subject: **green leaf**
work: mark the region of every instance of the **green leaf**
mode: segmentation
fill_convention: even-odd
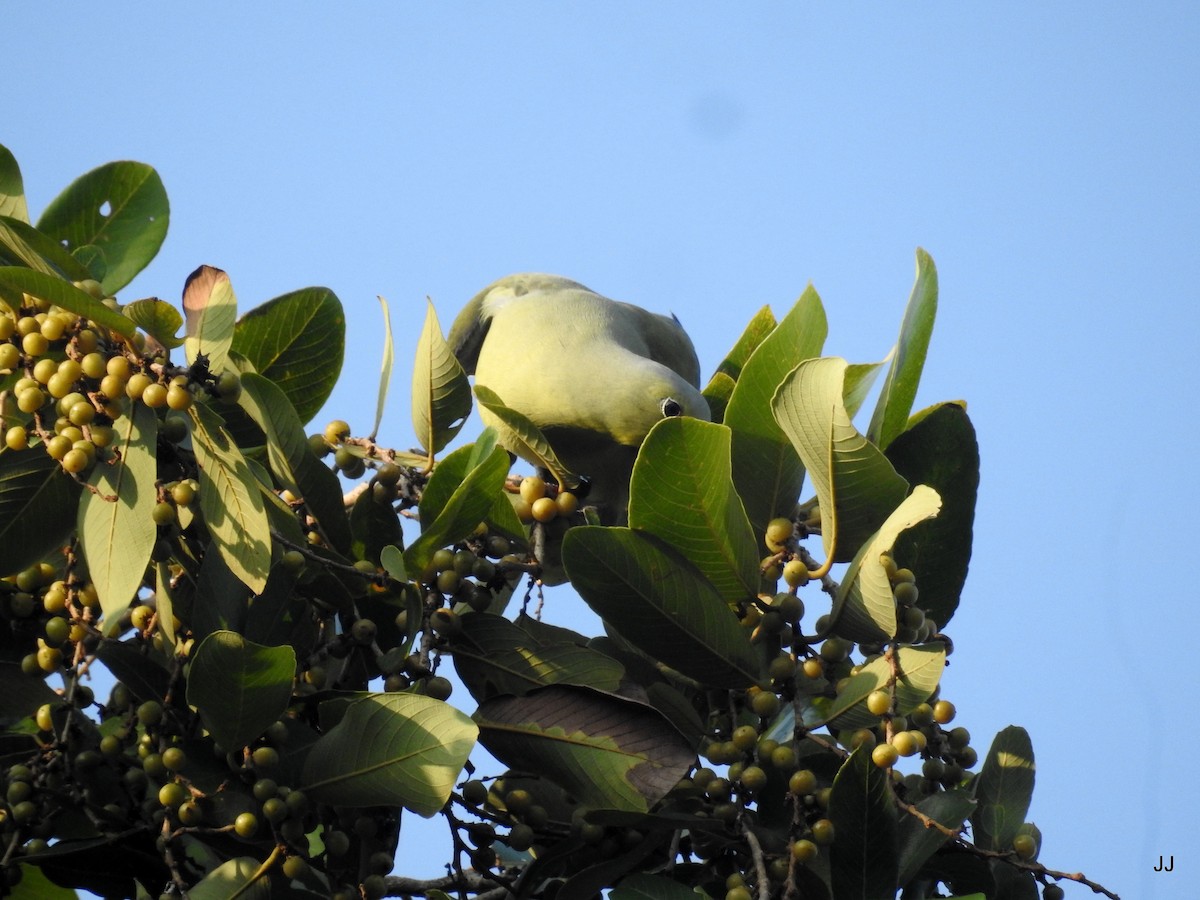
[[[280,484],[305,502],[307,512],[316,520],[318,528],[329,546],[342,553],[346,553],[352,541],[340,484],[336,475],[319,461],[310,446],[299,417],[281,388],[260,374],[246,373],[241,376],[242,390],[238,398],[238,404],[262,430],[266,437],[266,452],[271,471]]]
[[[185,354],[189,364],[194,364],[201,355],[207,357],[210,371],[218,373],[228,368],[237,309],[237,301],[228,275],[220,269],[205,265],[200,267],[190,274],[185,283],[182,300],[186,319]]]
[[[23,673],[17,662],[0,661],[0,721],[18,719],[33,716],[42,704],[61,702],[62,697],[40,678],[31,678]]]
[[[220,746],[230,752],[240,749],[256,739],[288,709],[296,667],[296,653],[288,646],[269,647],[249,641],[241,635],[231,631],[216,631],[206,637],[192,653],[187,684],[187,702],[197,709],[205,726]]]
[[[107,261],[107,271],[101,283],[108,294],[115,293],[130,282],[156,255],[166,235],[169,219],[169,203],[163,184],[155,170],[146,164],[129,161],[119,161],[100,166],[76,180],[48,205],[37,223],[38,229],[72,249],[89,244],[101,247]]]
[[[379,390],[374,425],[370,435],[372,441],[378,432],[386,405],[387,395],[389,390],[394,360],[394,348],[389,308],[387,302],[382,296],[377,296],[382,308],[384,339]]]
[[[479,734],[476,724],[461,712],[440,701],[416,694],[391,693],[367,695],[350,703],[339,723],[315,743],[305,763],[303,789],[314,801],[350,807],[386,805],[400,805],[428,819],[444,806]]]
[[[103,634],[113,636],[125,611],[141,586],[157,539],[157,529],[152,518],[152,511],[157,502],[157,417],[155,411],[141,403],[134,403],[128,413],[113,422],[114,446],[121,454],[118,462],[97,461],[87,480],[95,490],[84,492],[78,507],[78,531],[83,553],[98,594],[104,617]]]
[[[172,349],[182,345],[184,340],[176,336],[183,323],[183,317],[175,307],[157,298],[146,298],[129,303],[122,309],[123,314],[149,335],[159,342],[165,349]]]
[[[200,472],[200,501],[205,523],[224,561],[233,574],[255,593],[260,592],[265,584],[271,558],[268,520],[259,485],[246,460],[223,427],[219,416],[204,403],[195,403],[188,410],[192,425],[192,442]]]
[[[915,525],[937,515],[942,504],[937,492],[925,485],[918,485],[896,508],[873,536],[864,543],[844,575],[835,598],[831,614],[837,634],[858,641],[888,640],[895,635],[897,626],[896,605],[890,581],[881,559],[884,554],[890,554],[900,534]]]
[[[125,316],[110,309],[80,289],[56,276],[20,266],[0,266],[0,293],[14,310],[22,304],[21,294],[26,293],[78,314],[126,337],[132,337],[136,330],[135,324]]]
[[[439,478],[444,469],[440,465],[431,477],[425,491],[443,492],[445,484],[434,484],[438,481],[445,482],[449,478],[454,486],[449,496],[431,521],[422,520],[422,534],[405,550],[405,563],[407,572],[422,573],[436,550],[465,537],[473,531],[488,513],[497,494],[501,491],[510,464],[508,454],[501,448],[495,447],[489,455],[459,480],[449,470]]]
[[[1032,797],[1035,779],[1035,766],[1033,748],[1027,731],[1019,726],[1010,725],[999,732],[994,739],[981,770],[974,783],[975,797],[979,804],[971,818],[975,845],[983,849],[1002,851],[1011,849],[1013,840],[1024,823]]]
[[[863,437],[852,424],[842,401],[847,363],[841,358],[822,358],[803,361],[782,382],[772,401],[772,409],[783,432],[787,435],[811,477],[822,512],[822,540],[826,556],[832,555],[836,561],[848,561],[877,529],[908,492],[908,484],[896,472],[881,451]]]
[[[30,221],[20,168],[14,156],[7,147],[0,145],[0,216],[12,217],[26,223]]]
[[[481,702],[500,694],[522,695],[535,688],[558,683],[581,684],[605,691],[617,691],[625,670],[619,662],[600,652],[567,641],[542,641],[501,616],[484,613],[472,613],[461,616],[462,631],[450,641],[449,649],[453,656],[456,671],[476,701]]]
[[[458,362],[444,337],[432,302],[427,301],[427,313],[416,351],[412,385],[412,422],[419,444],[431,457],[442,449],[461,429],[471,409],[471,389],[466,373]]]
[[[949,840],[946,835],[933,828],[927,827],[917,816],[901,814],[899,828],[899,865],[898,884],[904,885],[914,878],[928,859]],[[930,795],[915,804],[919,811],[950,830],[959,830],[977,804],[966,791],[955,788]]]
[[[588,605],[627,641],[649,656],[708,686],[742,689],[758,681],[761,675],[759,658],[724,598],[690,561],[661,539],[647,533],[619,527],[581,526],[569,529],[563,541],[562,557],[573,586]]]
[[[776,320],[769,306],[764,306],[755,314],[738,340],[714,373],[703,393],[708,402],[712,422],[722,422],[731,394],[744,366],[755,349],[776,326]]]
[[[686,417],[665,418],[652,428],[639,451],[633,470],[630,489],[629,521],[630,527],[657,535],[689,559],[730,604],[758,595],[760,583],[759,556],[754,535],[741,502],[734,490],[731,471],[731,431],[726,427]]]
[[[380,564],[395,581],[404,582],[408,580],[407,571],[405,566],[403,552],[398,546],[391,545],[383,548],[380,554]]]
[[[938,283],[936,268],[930,255],[919,247],[916,252],[916,277],[905,312],[899,337],[894,349],[894,355],[867,432],[868,437],[877,447],[886,448],[897,435],[904,430],[914,401],[925,360],[937,309]]]
[[[879,717],[866,710],[864,701],[871,692],[885,687],[891,676],[891,665],[882,655],[863,665],[838,692],[837,697],[812,696],[803,710],[802,721],[806,728],[813,729],[834,720],[837,730],[878,727]],[[899,674],[895,684],[897,714],[906,715],[929,698],[937,687],[944,669],[946,656],[944,645],[939,641],[917,646],[904,645],[897,648]]]
[[[189,900],[266,900],[271,897],[271,878],[265,877],[253,878],[262,864],[258,860],[248,856],[243,856],[226,860],[210,872],[188,891]]]
[[[619,884],[608,893],[609,900],[698,900],[702,896],[697,889],[692,888],[664,876],[645,873],[634,873],[622,879]]]
[[[733,479],[757,537],[761,538],[769,521],[779,515],[790,515],[803,483],[804,468],[793,447],[771,412],[771,400],[784,377],[802,361],[820,354],[827,332],[826,318],[819,296],[810,285],[777,327],[766,336],[746,361],[732,394],[723,421],[733,430],[732,447]]]
[[[568,489],[577,488],[580,482],[579,476],[569,471],[556,456],[547,438],[535,424],[521,413],[506,406],[495,392],[483,385],[476,384],[474,388],[475,395],[481,406],[487,409],[503,422],[525,446],[531,456],[537,459],[541,467],[549,471],[558,484]]]
[[[70,281],[82,280],[89,277],[88,269],[78,262],[61,246],[26,223],[15,218],[0,215],[0,265],[7,266],[11,265],[27,267],[45,274],[63,278]]]
[[[78,900],[79,895],[75,890],[59,886],[51,881],[36,864],[29,863],[19,865],[20,880],[7,896],[11,900]]]
[[[917,604],[942,627],[949,621],[957,608],[971,558],[973,525],[979,480],[980,461],[975,432],[963,403],[945,403],[925,410],[913,417],[909,427],[890,444],[886,452],[898,472],[910,482],[926,484],[937,490],[943,501],[943,509],[937,518],[917,525],[902,534],[897,540],[894,553],[899,565],[910,568],[916,576],[919,593]]]
[[[829,801],[828,816],[833,823],[836,839],[830,847],[832,893],[839,900],[876,900],[895,897],[897,886],[897,824],[887,773],[874,765],[868,748],[860,747],[843,764],[834,780]]]
[[[66,544],[75,525],[80,487],[40,446],[20,451],[0,450],[0,573],[13,574],[43,559]]]
[[[851,364],[847,366],[844,379],[843,390],[843,403],[849,418],[853,419],[873,386],[885,362],[865,364]]]
[[[711,421],[719,423],[723,421],[729,400],[735,387],[735,380],[725,373],[719,371],[714,374],[705,388],[703,394],[709,406]]]
[[[544,774],[582,803],[592,807],[644,812],[669,792],[697,759],[694,750],[655,709],[640,703],[580,686],[552,684],[519,697],[498,697],[481,704],[474,717],[480,728],[480,740],[490,753],[511,767]]]
[[[390,501],[378,499],[373,490],[369,489],[358,494],[350,511],[349,524],[351,535],[350,554],[352,558],[366,560],[377,564],[385,547],[403,545],[403,536],[399,516]]]
[[[150,700],[164,700],[171,686],[171,676],[161,665],[143,653],[144,642],[139,637],[127,641],[101,640],[95,654],[116,680],[124,684],[139,702]]]
[[[322,287],[310,287],[279,296],[250,310],[238,320],[234,329],[232,349],[250,362],[256,372],[274,382],[284,391],[303,424],[311,421],[328,399],[342,369],[345,345],[345,316],[341,302],[330,289]]]
[[[90,243],[73,249],[70,254],[78,263],[86,268],[90,277],[101,283],[107,271],[107,261],[103,249]]]

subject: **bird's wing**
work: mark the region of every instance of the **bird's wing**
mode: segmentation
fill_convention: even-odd
[[[700,381],[700,366],[696,352],[689,336],[675,317],[656,314],[628,303],[618,302],[623,318],[630,323],[631,330],[639,335],[649,358],[673,371],[686,381],[698,388]],[[629,347],[636,352],[636,347]]]

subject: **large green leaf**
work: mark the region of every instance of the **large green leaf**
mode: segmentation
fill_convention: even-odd
[[[29,222],[28,209],[24,191],[23,181],[19,166],[13,154],[7,147],[0,145],[0,216],[12,217],[26,223]]]
[[[383,348],[379,389],[374,423],[370,437],[374,439],[378,432],[386,406],[394,360],[394,346],[389,308],[387,302],[382,296],[378,296],[382,311],[384,344]]]
[[[728,602],[733,603],[756,596],[760,588],[759,559],[754,534],[732,482],[729,428],[686,417],[665,418],[654,426],[643,443],[633,469],[630,488],[629,523],[632,528],[653,533],[677,549],[694,564]]]
[[[447,704],[425,696],[407,693],[371,694],[350,703],[339,723],[316,742],[306,760],[302,787],[312,799],[337,806],[402,806],[424,817],[431,817],[445,804],[478,736],[478,727],[467,716]]]
[[[543,641],[501,616],[483,613],[462,615],[462,631],[449,642],[456,671],[478,703],[500,694],[522,695],[535,688],[556,683],[582,684],[606,691],[617,691],[625,670],[621,664],[607,655],[569,641]]]
[[[78,514],[78,531],[83,552],[100,600],[106,637],[113,635],[124,612],[142,584],[157,537],[157,529],[151,516],[157,501],[156,481],[157,417],[153,410],[140,403],[133,403],[128,414],[123,415],[113,423],[114,445],[120,454],[119,462],[97,462],[87,480],[94,490],[85,492],[80,500]]]
[[[291,695],[296,666],[296,654],[290,646],[268,647],[252,642],[233,631],[216,631],[206,637],[192,653],[187,684],[187,702],[197,709],[204,725],[221,747],[230,752],[240,749],[256,739],[286,711]]]
[[[74,281],[89,278],[89,271],[59,244],[23,221],[12,217],[0,216],[0,265],[7,266],[11,265],[27,267],[36,271]]]
[[[701,683],[715,687],[744,688],[758,681],[761,675],[759,658],[725,599],[689,560],[661,539],[648,533],[619,527],[581,526],[570,529],[563,540],[562,557],[573,586],[589,606],[626,640],[647,655]]]
[[[245,458],[224,429],[219,416],[204,403],[197,403],[188,409],[192,425],[192,443],[200,470],[200,501],[205,523],[229,569],[256,594],[265,584],[270,564],[271,550],[268,520],[259,485]]]
[[[928,827],[916,816],[902,814],[899,827],[899,865],[898,884],[904,885],[917,875],[924,863],[943,845],[949,840],[946,835],[933,828]],[[977,804],[966,791],[956,788],[930,795],[915,804],[920,812],[949,829],[960,829]]]
[[[999,732],[994,739],[981,770],[974,783],[974,793],[979,805],[971,817],[975,844],[983,849],[1002,851],[1011,849],[1013,840],[1024,823],[1032,797],[1035,779],[1035,764],[1032,744],[1027,731],[1019,726],[1010,725]]]
[[[872,537],[864,543],[844,575],[834,602],[832,614],[835,629],[838,634],[856,641],[888,640],[894,636],[897,628],[896,603],[888,574],[881,560],[884,554],[891,553],[899,535],[904,531],[938,514],[942,504],[937,492],[925,485],[918,485],[895,509]]]
[[[153,168],[143,163],[120,161],[105,164],[78,178],[47,206],[37,224],[39,230],[62,242],[72,251],[87,245],[95,245],[103,251],[108,265],[101,283],[108,293],[114,293],[129,283],[156,255],[166,235],[169,218],[169,202],[161,180]]]
[[[843,359],[833,357],[802,361],[782,382],[771,403],[776,419],[809,472],[822,511],[822,539],[826,556],[832,555],[837,562],[850,560],[906,495],[909,486],[877,447],[865,439],[854,427],[842,402],[847,365]]]
[[[327,401],[342,369],[345,345],[345,316],[341,302],[330,289],[322,287],[309,287],[282,295],[251,309],[238,320],[234,328],[232,349],[249,361],[256,371],[279,386],[292,404],[303,423],[309,422]]]
[[[880,448],[886,448],[896,436],[905,429],[921,376],[936,315],[938,292],[937,272],[933,260],[927,252],[919,248],[916,252],[916,277],[905,312],[894,355],[867,432],[869,439]]]
[[[412,383],[412,422],[419,444],[431,457],[442,449],[461,429],[471,409],[471,388],[466,374],[443,336],[433,304],[427,301],[427,313],[416,351]]]
[[[543,773],[580,802],[591,807],[645,812],[673,788],[696,760],[695,751],[658,711],[647,705],[582,686],[554,685],[535,690],[521,697],[500,696],[481,704],[474,717],[480,728],[480,741],[497,759],[516,769]]]
[[[777,324],[776,320],[769,306],[764,306],[755,314],[738,340],[717,368],[703,392],[709,404],[712,422],[722,422],[734,386],[750,356]]]
[[[549,471],[556,482],[565,488],[573,489],[579,486],[580,478],[574,473],[570,472],[558,458],[545,435],[534,423],[521,413],[505,405],[502,400],[495,392],[483,385],[475,384],[474,392],[481,406],[489,411],[503,422],[523,444],[525,449],[535,458],[542,467]]]
[[[266,452],[271,471],[280,484],[304,501],[307,511],[315,520],[328,545],[342,553],[347,552],[352,541],[345,510],[341,487],[336,475],[319,461],[312,451],[302,427],[301,421],[282,389],[260,374],[246,373],[241,376],[242,388],[237,403],[266,434]]]
[[[207,357],[210,371],[218,373],[228,367],[237,311],[237,301],[228,275],[222,270],[205,265],[192,272],[185,282],[182,301],[186,318],[185,354],[189,363],[195,363],[199,356]]]
[[[23,293],[27,293],[96,322],[126,337],[132,337],[136,330],[135,324],[128,318],[108,308],[82,290],[54,275],[20,266],[0,266],[0,293],[14,309],[21,305]]]
[[[873,764],[869,748],[864,746],[856,750],[842,766],[834,780],[829,799],[828,816],[833,823],[836,839],[830,847],[830,858],[833,895],[839,900],[878,900],[895,897],[898,867],[896,818],[887,773]]]
[[[427,487],[442,491],[443,485],[435,486],[435,482],[453,478],[453,490],[431,521],[422,521],[421,535],[405,550],[405,564],[410,573],[422,573],[436,550],[465,537],[485,519],[503,485],[510,463],[508,455],[502,448],[496,447],[460,480],[449,473],[439,478],[440,466],[435,471]]]
[[[808,698],[801,715],[805,728],[816,728],[836,719],[837,730],[877,727],[880,717],[867,711],[864,701],[871,692],[885,687],[891,676],[891,664],[882,655],[860,667],[839,690],[836,697],[813,696]],[[906,715],[931,696],[937,687],[944,669],[946,656],[944,645],[939,641],[917,646],[901,646],[897,648],[899,673],[895,683],[896,707],[899,715]]]
[[[75,523],[80,487],[40,446],[20,451],[0,450],[0,574],[13,574],[44,558],[67,543]]]
[[[936,518],[914,526],[898,538],[894,553],[899,564],[915,572],[919,592],[918,605],[942,627],[949,621],[957,608],[971,557],[973,524],[979,480],[980,461],[975,432],[963,403],[943,403],[914,415],[909,427],[888,446],[886,453],[899,473],[911,483],[927,484],[937,490],[943,501],[943,509]]]
[[[769,520],[780,515],[790,515],[803,483],[804,468],[792,445],[772,414],[771,400],[784,377],[802,361],[817,356],[821,351],[827,332],[827,320],[819,297],[811,284],[775,329],[763,339],[746,362],[733,390],[723,421],[733,430],[732,445],[733,480],[756,534],[761,537]]]

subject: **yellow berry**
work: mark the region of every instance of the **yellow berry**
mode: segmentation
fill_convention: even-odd
[[[164,385],[156,383],[152,383],[145,386],[141,394],[141,399],[144,404],[151,408],[159,408],[165,406],[167,401],[168,390]]]
[[[546,483],[540,476],[528,476],[522,480],[520,487],[520,496],[527,502],[532,505],[539,499],[543,498],[546,493]]]
[[[105,356],[98,352],[88,352],[80,362],[82,373],[89,378],[96,379],[100,379],[107,373]]]
[[[182,386],[178,384],[171,384],[167,390],[166,399],[166,403],[169,408],[173,410],[180,411],[188,409],[193,404],[193,396],[186,386]]]
[[[85,452],[79,449],[70,449],[63,457],[61,461],[62,468],[67,472],[73,474],[82,472],[91,466],[92,458]]]
[[[28,445],[28,438],[26,429],[22,426],[13,426],[6,431],[5,438],[5,443],[8,448],[14,450],[20,450],[25,449]]]
[[[558,516],[568,518],[573,515],[577,511],[579,503],[578,497],[573,493],[569,491],[560,491],[555,499],[556,504],[558,508]]]
[[[125,392],[128,397],[135,400],[141,398],[146,389],[154,383],[151,377],[141,371],[130,376],[125,386]],[[163,398],[165,402],[165,392]]]
[[[20,351],[14,344],[8,343],[0,343],[0,370],[12,370],[18,367],[20,363]]]
[[[49,343],[45,336],[40,331],[27,334],[22,338],[22,348],[27,355],[34,357],[39,357],[46,353],[49,347]]]
[[[793,535],[793,523],[789,518],[779,517],[770,521],[767,526],[764,539],[767,548],[773,552],[777,552],[782,549],[784,543]]]
[[[106,370],[109,375],[114,375],[126,381],[130,378],[132,373],[129,360],[122,356],[115,356],[108,359],[106,366]]]
[[[540,522],[548,522],[556,518],[558,514],[558,508],[554,499],[544,496],[532,502],[531,507],[531,514],[534,520]]]

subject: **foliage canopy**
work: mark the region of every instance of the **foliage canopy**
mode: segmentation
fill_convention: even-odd
[[[320,286],[289,292],[242,314],[227,273],[203,265],[184,282],[182,312],[155,297],[120,303],[115,297],[158,252],[170,220],[166,192],[152,167],[116,161],[78,178],[31,223],[16,160],[0,147],[0,721],[0,761],[7,789],[0,822],[6,883],[16,896],[71,896],[74,887],[113,897],[163,890],[195,897],[461,895],[576,898],[694,897],[925,898],[941,893],[1012,900],[1055,895],[1057,880],[1089,881],[1037,863],[1040,833],[1026,818],[1034,783],[1034,752],[1023,729],[1006,727],[980,757],[940,684],[970,556],[980,457],[964,402],[912,409],[937,310],[937,270],[923,250],[897,342],[885,361],[860,366],[823,355],[827,315],[812,286],[778,322],[768,308],[757,313],[705,389],[715,422],[665,418],[645,439],[633,469],[627,527],[601,527],[566,489],[577,484],[533,425],[484,390],[478,398],[543,452],[562,486],[509,477],[510,458],[490,431],[443,455],[473,404],[471,391],[430,307],[418,337],[411,412],[418,449],[396,451],[339,421],[310,436],[302,429],[328,399],[343,362],[345,321],[338,297]],[[424,881],[391,874],[404,811],[448,823],[447,878]],[[560,569],[607,629],[592,638],[539,619],[529,607],[550,567]],[[94,665],[115,677],[112,695],[98,700],[88,683]],[[853,423],[879,376],[882,383],[865,432]],[[469,697],[453,705],[442,667],[452,665]],[[506,768],[492,772],[470,758],[480,745]],[[389,329],[379,410],[392,364]],[[344,496],[340,475],[362,484]]]

